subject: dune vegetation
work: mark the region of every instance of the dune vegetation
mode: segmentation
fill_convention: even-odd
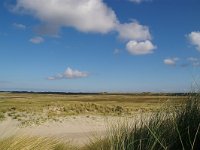
[[[158,111],[153,111],[149,117],[141,117],[140,121],[134,122],[132,123],[124,121],[114,125],[110,125],[104,137],[95,137],[90,140],[90,142],[85,145],[81,146],[73,146],[68,143],[63,143],[56,139],[36,137],[11,137],[0,139],[0,150],[6,150],[10,149],[15,150],[21,149],[32,150],[74,150],[78,149],[83,150],[198,150],[200,147],[200,104],[199,100],[200,96],[199,94],[192,94],[180,100],[176,103],[166,103],[167,101],[163,101],[158,104],[164,103],[165,107],[155,109]],[[101,106],[100,103],[105,104],[105,100],[100,99],[96,104]],[[88,101],[84,104],[89,106],[86,107],[96,107],[91,105]],[[119,106],[120,102],[116,103],[116,102],[111,105]],[[15,111],[21,109],[16,106],[9,106],[12,107],[16,107]],[[41,105],[46,107],[46,102]],[[121,106],[123,108],[126,103]],[[83,100],[80,104],[84,103]],[[142,111],[139,113],[143,113]],[[37,100],[36,103],[37,106]]]
[[[198,150],[200,147],[200,109],[199,94],[188,97],[190,98],[186,101],[179,107],[174,109],[169,112],[164,112],[161,110],[154,114],[152,114],[148,120],[141,120],[141,122],[132,124],[125,123],[119,124],[117,128],[116,127],[108,130],[107,137],[102,139],[99,139],[90,143],[90,144],[86,146],[86,150],[95,150],[93,149],[100,150]]]
[[[130,116],[136,113],[154,112],[159,110],[161,106],[165,103],[173,103],[173,105],[179,105],[182,100],[188,98],[185,95],[181,96],[160,94],[162,95],[140,94],[141,95],[135,94],[73,94],[49,94],[27,93],[18,93],[2,92],[0,95],[0,119],[6,115],[20,121],[23,126],[27,126],[33,124],[41,124],[49,120],[60,121],[67,116],[88,115],[125,116]]]
[[[3,150],[75,150],[79,149],[74,146],[72,146],[68,143],[62,143],[57,139],[48,138],[34,137],[24,137],[26,136],[21,137],[13,136],[15,137],[3,138],[5,139],[0,139],[0,149]]]

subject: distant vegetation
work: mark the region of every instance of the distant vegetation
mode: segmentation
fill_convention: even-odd
[[[59,121],[60,118],[64,118],[70,115],[98,115],[125,116],[129,115],[130,116],[136,113],[147,112],[154,112],[159,110],[163,103],[173,103],[173,105],[180,105],[180,101],[188,97],[184,94],[181,96],[176,96],[172,94],[167,95],[167,94],[156,95],[152,94],[143,95],[143,94],[107,94],[90,94],[86,93],[82,94],[75,94],[51,93],[47,93],[19,92],[0,92],[0,118],[2,118],[6,115],[18,120],[22,123],[22,125],[40,124],[48,120]]]
[[[158,93],[148,92],[130,93],[119,93],[103,92],[95,92],[91,93],[85,92],[42,92],[26,91],[0,91],[0,93],[15,93],[13,94],[19,93],[23,94],[27,93],[32,94],[53,94],[68,95],[133,95],[138,96],[136,95],[145,96],[151,95],[154,96],[186,96],[189,94],[187,93],[165,93],[167,92],[163,93],[162,92]],[[195,94],[194,92],[193,94]]]

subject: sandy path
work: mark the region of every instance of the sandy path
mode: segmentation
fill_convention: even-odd
[[[83,144],[86,142],[88,142],[89,138],[95,135],[99,136],[104,135],[105,131],[106,131],[108,122],[106,118],[102,117],[94,116],[96,117],[89,117],[89,118],[85,116],[77,116],[76,118],[72,117],[69,117],[62,122],[48,122],[43,124],[39,126],[29,127],[23,128],[21,129],[21,133],[37,136],[54,137],[60,138],[62,140],[68,140],[75,143]]]
[[[118,123],[118,122],[123,120],[126,118],[118,117],[114,117],[92,116],[77,116],[75,117],[71,116],[61,122],[47,122],[41,125],[37,126],[33,126],[20,128],[19,126],[19,122],[15,121],[10,118],[8,118],[4,121],[0,123],[0,133],[1,137],[10,136],[17,134],[20,134],[30,136],[51,137],[55,137],[60,139],[61,140],[65,141],[69,141],[73,143],[82,145],[83,144],[88,142],[90,137],[91,138],[94,136],[104,136],[107,129],[109,125]],[[139,116],[135,117],[127,119],[130,121],[136,121],[138,117]]]

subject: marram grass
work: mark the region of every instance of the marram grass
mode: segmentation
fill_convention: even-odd
[[[138,122],[133,124],[125,123],[120,124],[116,126],[109,130],[106,137],[92,142],[85,146],[85,150],[199,150],[200,148],[200,94],[194,94],[189,97],[187,101],[185,102],[179,107],[173,109],[169,112],[165,113],[162,110],[155,114],[153,114],[148,118],[142,119]]]
[[[73,146],[72,146],[68,143],[62,143],[57,140],[49,138],[33,137],[21,136],[13,136],[8,138],[0,139],[0,150],[77,150],[77,148]]]

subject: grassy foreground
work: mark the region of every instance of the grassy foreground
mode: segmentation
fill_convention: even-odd
[[[200,97],[197,93],[197,95],[189,97],[189,99],[179,107],[168,113],[164,113],[161,111],[153,115],[147,120],[141,120],[141,122],[137,124],[128,124],[124,123],[110,130],[109,131],[107,137],[103,139],[100,139],[89,144],[86,148],[88,150],[196,150],[200,149],[200,104],[199,99]]]
[[[8,137],[10,138],[1,139],[0,142],[0,149],[3,150],[75,150],[79,149],[74,146],[72,146],[68,143],[60,143],[59,140],[52,139],[48,138],[32,137]]]
[[[166,109],[153,114],[148,118],[142,118],[138,123],[132,123],[124,122],[114,126],[109,129],[106,136],[102,139],[98,139],[94,138],[89,144],[82,147],[74,147],[69,145],[69,143],[60,143],[59,141],[50,139],[34,137],[13,137],[5,139],[0,139],[0,150],[22,150],[20,149],[28,150],[73,150],[77,149],[84,150],[196,150],[200,149],[200,98],[200,94],[194,94],[191,96],[178,107],[174,107],[167,112],[166,113]]]

